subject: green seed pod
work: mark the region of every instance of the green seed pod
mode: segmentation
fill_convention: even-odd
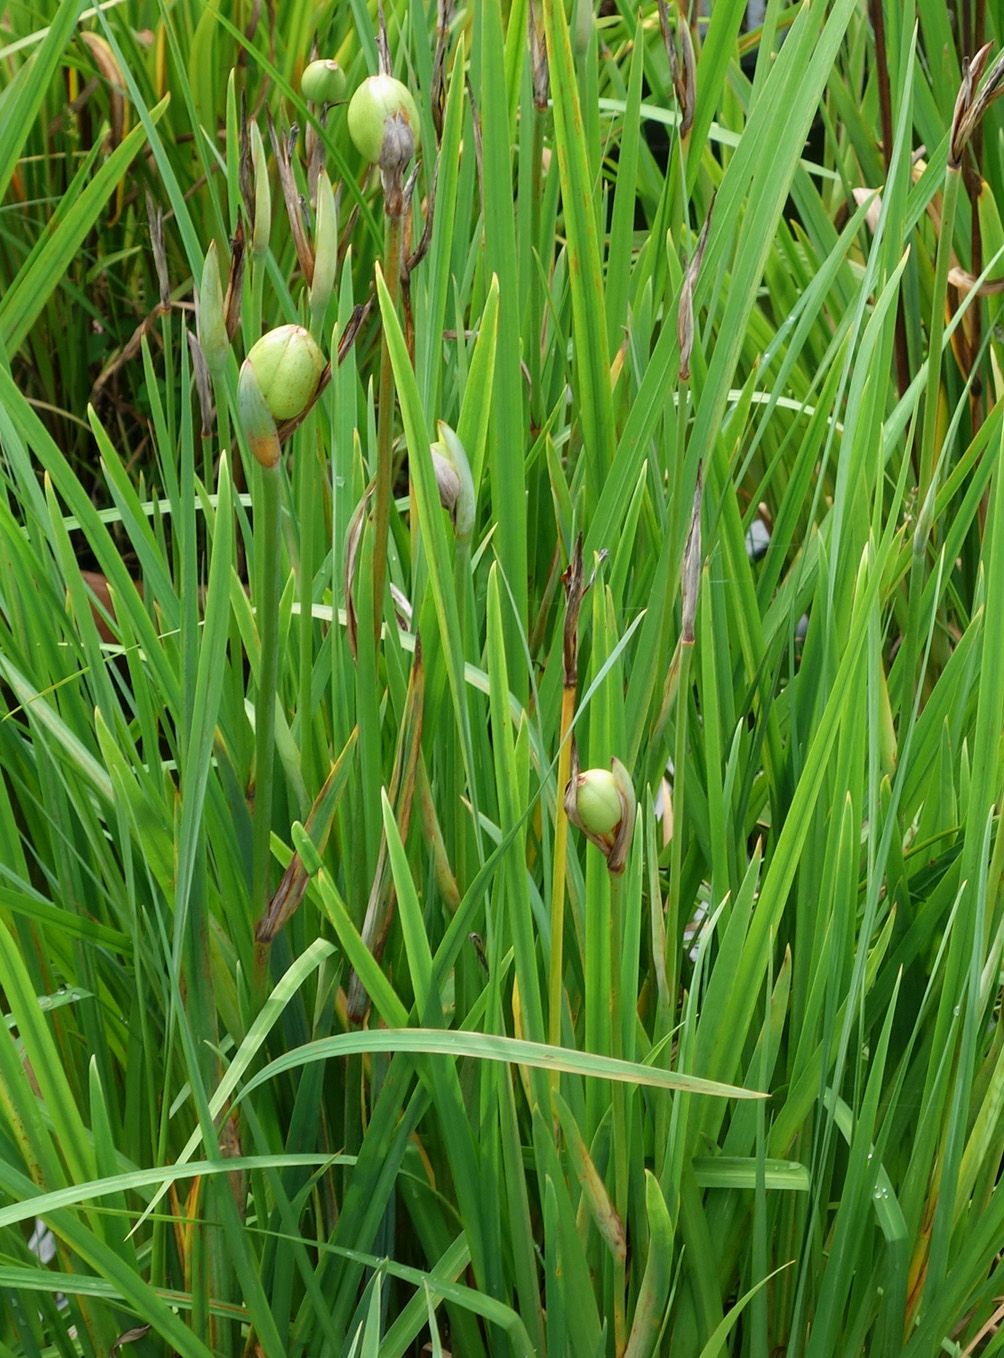
[[[582,828],[598,836],[604,836],[612,833],[622,818],[623,810],[617,784],[611,771],[602,769],[590,769],[578,775],[576,795],[576,809]]]
[[[281,422],[298,417],[309,405],[316,392],[325,362],[316,343],[307,330],[300,325],[290,324],[272,330],[256,342],[247,356],[246,363],[251,365],[263,399],[274,420]]]
[[[636,808],[636,800],[632,783],[624,765],[616,758],[612,758],[610,770],[594,769],[579,773],[578,756],[573,743],[571,776],[565,788],[563,802],[566,815],[606,857],[608,871],[615,876],[624,871],[632,837]]]
[[[199,306],[197,327],[199,343],[211,374],[217,378],[224,367],[230,347],[225,320],[223,296],[216,244],[213,240],[206,253],[199,293]]]
[[[367,77],[354,93],[348,108],[348,126],[353,142],[365,159],[384,168],[394,165],[404,165],[418,149],[420,140],[418,112],[412,95],[403,83],[387,74]]]
[[[302,75],[300,88],[304,98],[311,102],[320,104],[337,102],[344,97],[346,82],[345,74],[335,60],[314,60],[306,66]]]

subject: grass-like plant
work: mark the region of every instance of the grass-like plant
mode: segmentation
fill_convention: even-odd
[[[998,1351],[1004,1227],[1004,1028],[1001,1024],[1004,557],[999,283],[1004,245],[998,13],[981,1],[883,0],[768,0],[761,28],[744,31],[745,0],[633,6],[534,0],[306,6],[63,3],[6,10],[0,58],[0,973],[0,1358],[121,1354],[402,1355],[963,1355]],[[357,150],[348,101],[391,68],[410,95]],[[274,332],[308,346],[305,376],[290,370]]]

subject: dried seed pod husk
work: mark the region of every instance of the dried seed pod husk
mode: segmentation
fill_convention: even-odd
[[[550,81],[543,12],[538,0],[529,0],[528,11],[528,29],[534,106],[539,111],[545,111],[548,106]]]
[[[679,377],[681,381],[688,380],[690,375],[690,360],[694,337],[693,293],[696,286],[708,239],[716,195],[717,190],[712,195],[696,249],[685,270],[677,316],[677,335],[680,354]]]
[[[284,137],[276,127],[269,111],[268,123],[287,215],[299,264],[308,287],[313,279],[314,257],[305,233],[299,191],[292,163],[298,131],[294,126]]]
[[[1004,92],[1004,55],[998,57],[988,74],[986,81],[979,90],[974,89],[982,76],[993,43],[986,43],[970,61],[963,61],[963,82],[957,98],[952,120],[948,160],[949,170],[960,169],[966,147],[983,118],[989,105]]]
[[[681,640],[684,645],[694,645],[694,628],[699,592],[702,564],[701,507],[703,492],[702,466],[699,460],[689,531],[684,552],[681,575],[682,599],[682,625]]]

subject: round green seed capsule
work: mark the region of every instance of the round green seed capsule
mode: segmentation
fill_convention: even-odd
[[[316,392],[324,365],[322,354],[308,331],[300,325],[288,324],[270,331],[255,343],[247,357],[265,401],[274,419],[280,422],[296,418],[305,410]]]
[[[623,814],[622,802],[615,778],[609,770],[591,769],[579,774],[576,797],[576,808],[582,827],[593,834],[601,836],[611,834],[620,822]]]
[[[373,164],[382,164],[389,130],[393,133],[395,125],[402,120],[410,131],[413,140],[412,153],[418,149],[420,137],[418,112],[412,95],[405,85],[393,77],[385,75],[368,76],[355,92],[348,106],[348,128],[354,144],[367,161]],[[391,140],[396,144],[400,139],[392,135]],[[389,129],[387,120],[393,120]]]
[[[303,71],[300,88],[305,100],[316,103],[333,103],[342,99],[345,92],[346,81],[345,74],[336,61],[328,58],[310,62]]]

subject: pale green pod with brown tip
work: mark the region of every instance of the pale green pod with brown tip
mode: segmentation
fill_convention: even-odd
[[[300,85],[301,92],[304,98],[313,103],[333,103],[342,99],[345,93],[346,81],[345,73],[334,59],[320,59],[310,62],[303,72]]]
[[[309,406],[315,395],[324,366],[324,360],[316,342],[304,327],[293,323],[272,330],[255,343],[247,356],[246,363],[252,366],[259,389],[269,411],[277,423],[297,418]]]
[[[267,470],[277,467],[281,453],[281,447],[276,424],[263,395],[250,359],[245,359],[240,372],[238,386],[238,413],[250,450],[258,464]]]

